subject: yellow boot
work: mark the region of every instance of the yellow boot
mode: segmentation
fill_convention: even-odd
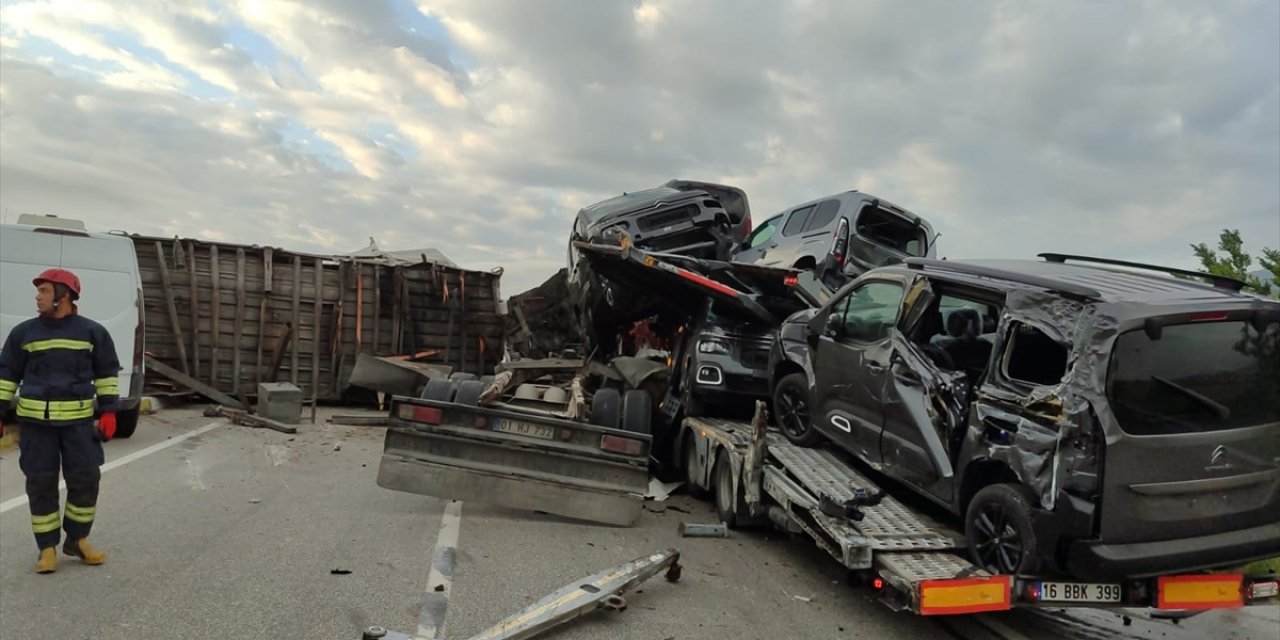
[[[106,559],[106,554],[96,549],[89,543],[87,538],[82,538],[77,540],[68,540],[64,543],[63,552],[68,555],[80,558],[83,563],[90,565],[100,565],[104,563]]]
[[[39,574],[46,574],[55,572],[58,567],[58,561],[55,548],[51,547],[40,549],[40,554],[34,570]]]

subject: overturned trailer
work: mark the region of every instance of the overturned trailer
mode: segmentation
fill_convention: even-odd
[[[148,353],[187,380],[183,383],[151,376],[152,393],[185,392],[194,382],[231,397],[252,397],[261,382],[289,382],[300,388],[309,399],[339,401],[351,393],[350,377],[361,356],[398,356],[432,352],[427,362],[463,371],[486,371],[503,355],[503,323],[499,314],[500,272],[472,271],[434,262],[425,253],[417,263],[377,255],[353,256],[304,254],[271,247],[134,235],[133,240],[141,274]]]

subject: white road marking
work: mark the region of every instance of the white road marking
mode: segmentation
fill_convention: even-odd
[[[454,500],[448,503],[445,507],[428,577],[427,588],[420,613],[416,637],[425,640],[443,640],[445,636],[445,626],[448,602],[456,560],[456,548],[460,531],[462,502]]]
[[[219,426],[227,424],[227,420],[219,420],[204,426],[108,462],[100,468],[103,473],[132,462],[151,454],[207,432]],[[28,503],[28,498],[25,494],[0,503],[0,515]],[[60,481],[59,486],[60,491],[65,489],[65,481]]]

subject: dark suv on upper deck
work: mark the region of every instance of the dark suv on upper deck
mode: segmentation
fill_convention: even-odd
[[[1043,261],[960,262],[910,259],[904,264],[871,270],[841,289],[821,308],[794,314],[783,325],[771,353],[774,405],[780,428],[791,441],[810,446],[825,438],[963,518],[966,538],[975,561],[991,572],[1020,574],[1059,573],[1086,580],[1111,581],[1235,565],[1280,553],[1280,302],[1241,293],[1241,283],[1226,278],[1094,258],[1042,253]]]

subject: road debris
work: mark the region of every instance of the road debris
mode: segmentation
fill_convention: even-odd
[[[571,583],[548,595],[527,608],[470,638],[470,640],[524,640],[535,637],[598,608],[605,608],[621,612],[627,608],[627,601],[622,595],[663,570],[668,582],[677,582],[681,578],[680,551],[672,548],[650,554]],[[363,632],[362,639],[393,640],[409,640],[412,636],[380,627],[369,627]]]
[[[678,530],[681,537],[729,537],[728,528],[724,523],[710,524],[688,523],[681,523]]]

